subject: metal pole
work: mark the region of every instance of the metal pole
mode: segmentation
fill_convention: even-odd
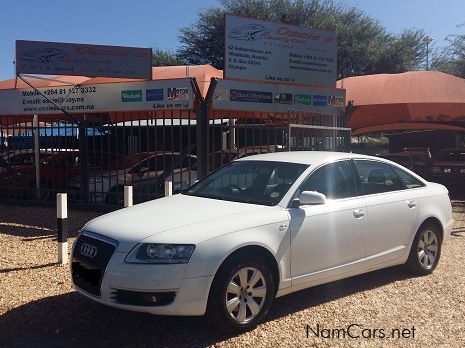
[[[36,192],[37,198],[41,199],[40,198],[41,183],[40,182],[40,157],[39,134],[39,122],[38,115],[33,115],[33,128],[34,148],[34,152],[35,174],[35,182]]]
[[[229,143],[228,145],[231,149],[236,147],[236,127],[237,119],[231,119],[229,123]]]
[[[130,207],[133,205],[133,186],[124,186],[124,206],[125,208]]]
[[[79,170],[80,184],[80,196],[82,203],[87,203],[89,200],[89,195],[88,172],[88,144],[87,125],[86,118],[85,114],[83,120],[79,122],[78,126],[79,128],[79,162],[80,166]]]
[[[334,126],[333,135],[333,151],[337,151],[337,129],[336,131],[337,123],[337,115],[335,112],[333,115],[333,128]]]
[[[287,151],[291,151],[291,129],[292,129],[290,117],[289,112],[288,110],[287,115]]]
[[[68,264],[68,244],[67,240],[68,236],[67,210],[67,193],[57,193],[57,222],[58,244],[58,262],[63,265]]]
[[[172,181],[165,181],[165,197],[171,196],[172,194]]]

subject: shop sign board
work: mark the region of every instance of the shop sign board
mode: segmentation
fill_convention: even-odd
[[[218,80],[213,95],[213,108],[217,110],[226,110],[249,111],[266,112],[285,113],[291,111],[317,112],[322,113],[337,113],[344,112],[345,102],[345,89],[296,86],[247,82],[234,80]]]
[[[274,23],[251,18],[229,15],[225,16],[225,60],[224,77],[251,80],[320,86],[336,87],[337,36],[335,32],[301,27],[283,23]]]
[[[0,90],[0,115],[22,115],[45,114],[55,114],[63,112],[53,104],[55,104],[62,107],[67,113],[89,113],[119,111],[148,111],[162,109],[172,109],[189,110],[193,109],[194,97],[189,78],[169,80],[99,84],[87,85],[50,87],[34,89],[18,89]]]
[[[96,77],[130,78],[139,79],[152,79],[152,49],[131,47],[97,45],[53,42],[16,40],[16,74],[66,75]]]

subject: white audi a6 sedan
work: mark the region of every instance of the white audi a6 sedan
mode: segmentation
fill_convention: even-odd
[[[413,274],[424,275],[431,273],[438,264],[442,244],[451,233],[453,222],[451,205],[447,190],[444,186],[426,181],[412,172],[390,161],[356,154],[324,152],[283,152],[247,157],[230,163],[195,184],[181,194],[144,203],[99,217],[86,224],[74,244],[71,270],[74,288],[89,298],[107,305],[130,310],[169,315],[207,315],[218,328],[229,331],[240,331],[253,328],[267,313],[274,298],[316,285],[390,266],[404,264]]]

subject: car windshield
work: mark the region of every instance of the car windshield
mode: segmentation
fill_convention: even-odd
[[[292,185],[309,166],[304,164],[269,161],[260,161],[248,160],[246,161],[235,161],[214,172],[188,189],[183,194],[200,197],[239,202],[271,206],[276,205],[288,191]]]
[[[440,161],[462,162],[465,162],[465,150],[462,151],[458,150],[453,150],[449,151],[441,151],[438,156],[437,160]]]

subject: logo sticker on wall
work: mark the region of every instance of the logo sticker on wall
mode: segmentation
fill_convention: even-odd
[[[242,102],[263,103],[272,103],[273,99],[273,95],[272,92],[242,90],[230,89],[230,101]]]
[[[146,92],[146,101],[161,101],[165,98],[164,97],[163,89],[147,89]]]
[[[336,96],[328,96],[328,104],[329,106],[338,107],[343,107],[344,105],[344,98]]]
[[[297,104],[308,105],[312,105],[312,96],[310,95],[301,94],[297,94],[295,95],[294,96],[294,103]]]
[[[142,100],[142,90],[126,90],[121,92],[121,98],[122,102],[141,102]]]
[[[328,97],[323,95],[313,95],[313,106],[327,106],[327,101]]]
[[[228,37],[232,39],[248,41],[253,41],[258,40],[262,38],[266,35],[270,33],[271,31],[262,25],[254,24],[250,24],[234,28],[230,31]]]
[[[281,93],[275,95],[274,100],[275,103],[286,104],[291,104],[292,102],[292,94],[290,93]]]
[[[167,91],[167,99],[170,100],[188,100],[189,98],[189,89],[187,88],[168,88]]]

